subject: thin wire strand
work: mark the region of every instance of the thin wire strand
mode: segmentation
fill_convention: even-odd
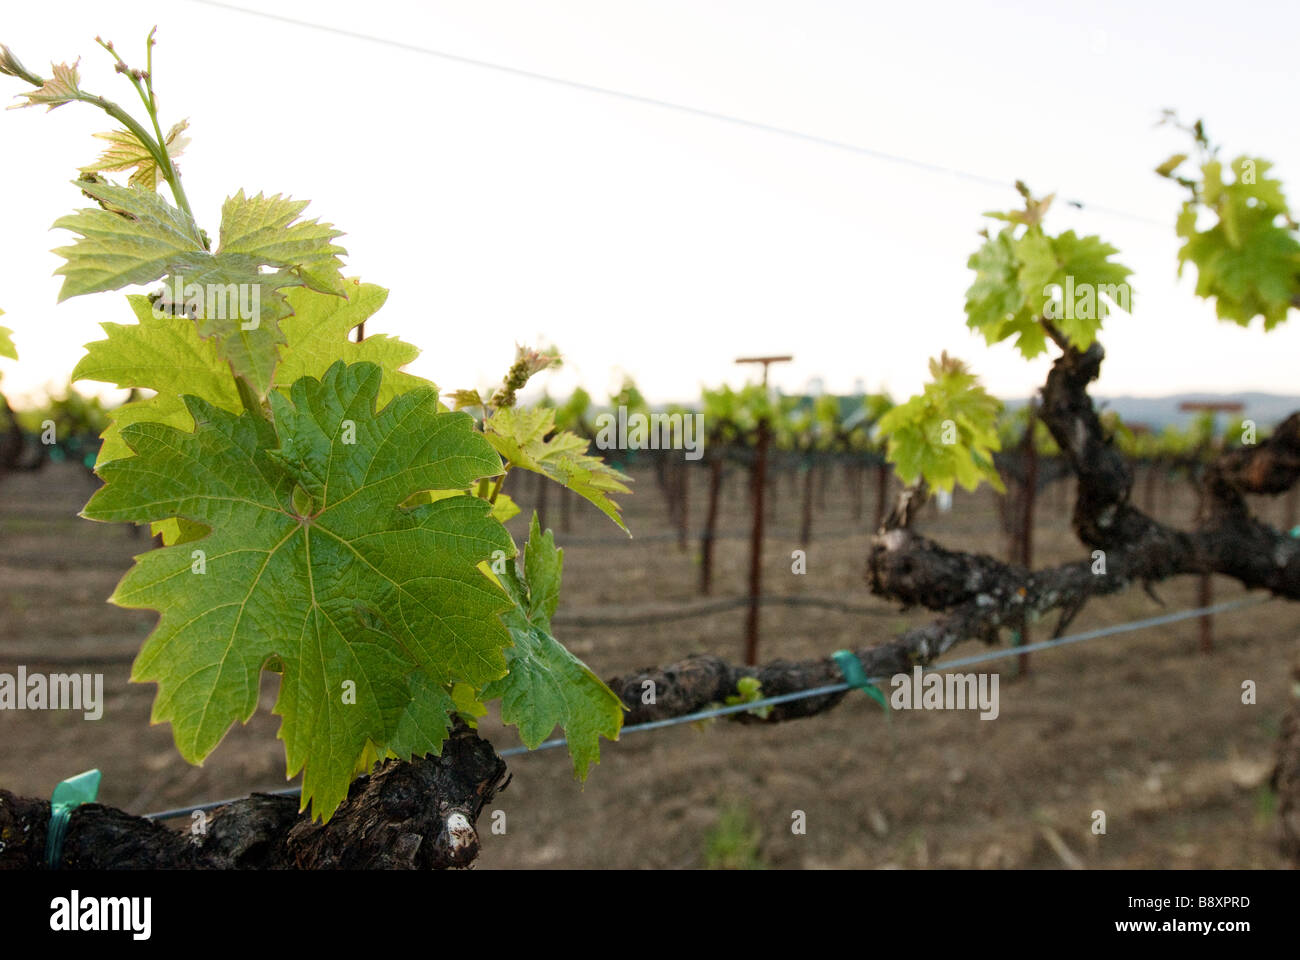
[[[658,98],[528,70],[328,25],[214,0],[190,0],[197,4],[369,42],[479,68],[593,94],[597,94],[806,142],[951,178],[959,179],[1000,190],[1014,189],[1014,185],[1006,181],[954,167],[921,160],[802,131]],[[1072,207],[1167,229],[1168,222],[1119,209],[1075,200],[1064,200]]]
[[[925,669],[931,672],[970,666],[1093,639],[1125,633],[1270,602],[1275,599],[1272,595],[1249,597],[1208,606],[1188,609],[1020,646],[1006,648],[933,665]],[[846,692],[855,688],[846,683],[841,682],[739,704],[714,708],[680,716],[642,723],[623,728],[620,734],[653,730],[735,714],[810,698]],[[162,820],[187,816],[197,811],[211,810],[245,798],[240,797],[194,805],[143,815],[148,819]],[[498,751],[498,756],[505,758],[564,746],[568,742],[565,737],[542,742],[535,748],[520,746]],[[301,786],[269,792],[278,796],[296,796],[301,794]],[[867,682],[878,683],[889,678],[871,677]]]

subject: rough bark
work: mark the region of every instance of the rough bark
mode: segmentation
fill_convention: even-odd
[[[386,761],[375,773],[355,780],[344,803],[328,823],[318,823],[298,813],[298,799],[258,793],[208,812],[204,831],[196,835],[177,832],[156,822],[95,803],[76,808],[71,815],[59,866],[66,869],[432,869],[469,866],[480,849],[475,824],[484,805],[510,782],[506,766],[487,742],[462,725],[446,741],[441,758],[430,756],[411,762]],[[50,802],[18,797],[0,789],[0,869],[44,869]]]
[[[1207,467],[1203,481],[1208,500],[1207,514],[1194,531],[1180,531],[1155,520],[1130,503],[1133,471],[1104,430],[1087,393],[1087,385],[1096,378],[1104,353],[1096,342],[1084,353],[1068,347],[1052,368],[1043,392],[1042,416],[1079,481],[1072,523],[1083,544],[1108,551],[1118,546],[1142,557],[1142,579],[1157,580],[1184,573],[1219,573],[1292,600],[1300,599],[1300,540],[1251,516],[1244,501],[1246,493],[1280,494],[1300,480],[1300,413],[1291,415],[1267,441],[1223,454]]]

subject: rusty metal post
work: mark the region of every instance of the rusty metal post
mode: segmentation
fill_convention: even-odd
[[[1217,446],[1218,432],[1217,414],[1221,412],[1239,413],[1245,408],[1242,402],[1181,402],[1178,410],[1186,412],[1207,411],[1215,416],[1213,446]],[[1201,651],[1206,654],[1213,652],[1213,616],[1204,614],[1198,620]],[[1212,574],[1205,573],[1200,575],[1198,582],[1198,605],[1203,607],[1211,605],[1213,598]],[[1203,487],[1198,489],[1197,519],[1202,519],[1208,507]]]
[[[758,662],[759,628],[759,612],[761,597],[761,583],[765,488],[766,484],[767,452],[770,432],[767,420],[763,417],[758,425],[757,449],[754,470],[754,506],[751,537],[751,550],[749,584],[749,603],[746,622],[745,663],[755,666]]]

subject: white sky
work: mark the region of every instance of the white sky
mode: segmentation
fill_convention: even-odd
[[[627,370],[653,402],[696,398],[701,384],[745,381],[740,354],[793,353],[797,362],[773,369],[773,383],[793,392],[819,376],[830,391],[849,391],[857,379],[904,397],[924,382],[927,358],[945,349],[968,360],[995,394],[1020,397],[1042,383],[1047,361],[1025,364],[1008,344],[990,348],[964,326],[963,296],[983,211],[1016,205],[1012,188],[999,189],[736,126],[192,2],[62,2],[7,6],[0,36],[34,71],[82,55],[83,88],[139,105],[92,38],[100,32],[137,66],[149,26],[160,26],[154,69],[165,125],[189,116],[193,141],[180,165],[198,220],[215,236],[222,198],[238,190],[290,193],[347,233],[348,271],[393,290],[367,331],[395,333],[424,349],[413,369],[446,389],[495,383],[512,359],[514,341],[558,343],[569,365],[545,381],[556,396],[581,383],[602,400]],[[1229,157],[1244,151],[1270,158],[1293,195],[1300,190],[1300,135],[1290,106],[1300,5],[1289,2],[896,3],[768,0],[488,0],[410,3],[275,0],[260,10],[741,117],[1003,180],[1155,219],[1165,226],[1056,207],[1047,227],[1102,234],[1134,271],[1135,316],[1113,315],[1102,335],[1108,351],[1099,393],[1153,395],[1192,389],[1297,392],[1300,319],[1270,333],[1223,324],[1192,293],[1193,270],[1177,281],[1173,220],[1181,193],[1150,171],[1185,143],[1178,132],[1152,126],[1164,106],[1203,118]],[[0,300],[23,360],[0,364],[11,397],[64,379],[102,322],[131,320],[117,293],[57,303],[59,259],[47,250],[71,239],[48,224],[84,201],[68,181],[99,152],[89,134],[113,126],[102,113],[77,105],[0,113]],[[22,82],[0,76],[0,96],[19,93]]]

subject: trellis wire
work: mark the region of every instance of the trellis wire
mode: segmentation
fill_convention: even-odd
[[[992,188],[1007,189],[1014,185],[1000,179],[944,164],[920,160],[886,151],[709,109],[475,58],[393,39],[216,0],[191,0],[200,5],[281,22],[309,29],[382,45],[512,76],[702,118],[854,154]],[[1167,226],[1165,221],[1118,208],[1068,198],[1065,203],[1077,209],[1159,227]]]
[[[1275,598],[1271,595],[1244,598],[1204,607],[1192,608],[1028,644],[986,652],[935,665],[927,669],[938,671],[971,666],[1078,642],[1125,633],[1270,602]],[[735,714],[810,698],[846,692],[854,688],[847,683],[840,682],[739,704],[714,708],[680,716],[623,727],[620,734],[653,730]],[[245,798],[240,797],[188,806],[144,815],[146,819],[163,820],[188,816],[197,811],[211,810]],[[525,746],[512,747],[497,752],[503,758],[564,746],[567,742],[566,737],[546,741],[531,749]],[[268,792],[277,796],[296,796],[301,794],[301,786]],[[870,682],[881,682],[889,678],[871,677]]]

